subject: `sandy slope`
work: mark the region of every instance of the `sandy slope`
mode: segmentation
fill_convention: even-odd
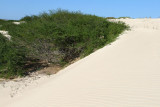
[[[0,88],[0,107],[160,107],[160,19],[119,19],[132,26],[132,31],[127,31],[116,41],[110,45],[103,48],[99,50],[85,58],[75,63],[63,70],[57,74],[50,77],[46,79],[38,81],[38,85],[34,86],[30,86],[21,93],[16,96],[11,98],[5,93],[8,88]]]

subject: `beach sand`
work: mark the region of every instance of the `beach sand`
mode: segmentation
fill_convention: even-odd
[[[62,70],[56,74],[48,77],[44,76],[41,77],[34,82],[36,80],[31,80],[31,84],[12,97],[11,94],[15,88],[11,88],[10,86],[15,87],[14,82],[7,82],[0,85],[0,107],[160,107],[160,19],[116,19],[116,21],[122,21],[126,23],[131,26],[131,30],[125,32],[114,42],[100,49],[88,56],[74,63]],[[9,87],[4,87],[7,85]],[[24,84],[26,83],[24,80]]]

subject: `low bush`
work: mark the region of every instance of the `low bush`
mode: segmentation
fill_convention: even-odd
[[[21,47],[14,43],[9,41],[7,38],[0,34],[0,77],[11,78],[12,78],[18,75],[21,76],[25,74],[25,69],[23,69],[25,64],[26,59],[25,54],[25,48],[23,47]]]
[[[47,62],[55,64],[64,65],[70,62],[76,58],[79,57],[83,57],[88,55],[94,51],[115,40],[118,35],[128,28],[124,23],[120,22],[110,22],[106,20],[106,18],[99,17],[92,15],[83,14],[79,12],[70,12],[66,10],[58,10],[56,11],[51,11],[48,13],[43,13],[37,16],[27,16],[21,19],[21,21],[25,21],[26,22],[19,25],[16,25],[12,23],[11,23],[3,25],[1,29],[9,31],[9,33],[12,37],[12,42],[19,44],[19,46],[24,46],[30,51],[27,51],[27,55],[34,58]],[[25,59],[24,54],[25,53],[22,53],[20,58]],[[19,68],[20,66],[23,71],[23,62],[22,64],[18,64]],[[18,51],[14,52],[15,56],[15,57],[19,57],[19,56],[16,52]],[[20,51],[22,50],[17,50]]]

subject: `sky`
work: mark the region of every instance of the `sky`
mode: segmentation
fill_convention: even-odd
[[[39,13],[46,12],[49,10],[54,10],[58,8],[59,8],[71,11],[80,11],[83,13],[87,14],[91,14],[96,15],[102,17],[117,17],[128,16],[134,18],[142,18],[149,17],[156,18],[160,17],[160,0],[0,0],[0,19],[8,19],[17,20],[27,15],[38,15]]]

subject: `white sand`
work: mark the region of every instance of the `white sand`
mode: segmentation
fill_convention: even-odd
[[[20,25],[18,24],[25,23],[25,21],[22,21],[18,22],[13,22],[13,24]]]
[[[0,33],[4,36],[10,40],[11,40],[11,37],[8,33],[8,31],[0,30]]]
[[[122,35],[120,36],[118,40],[111,44],[97,51],[85,58],[71,65],[57,74],[47,78],[37,81],[37,85],[33,86],[28,86],[28,88],[23,90],[23,92],[18,94],[12,98],[9,95],[9,88],[0,87],[0,107],[160,107],[160,19],[119,19],[125,22],[132,26],[132,31],[127,31]]]
[[[8,31],[2,30],[0,30],[0,33],[4,36],[10,40],[11,40],[11,35],[8,34]],[[22,23],[25,23],[25,21],[20,21],[22,22],[14,22],[12,23],[18,25]],[[2,26],[1,24],[0,27]]]
[[[22,23],[20,22],[13,22],[13,24],[14,24],[18,25]]]

